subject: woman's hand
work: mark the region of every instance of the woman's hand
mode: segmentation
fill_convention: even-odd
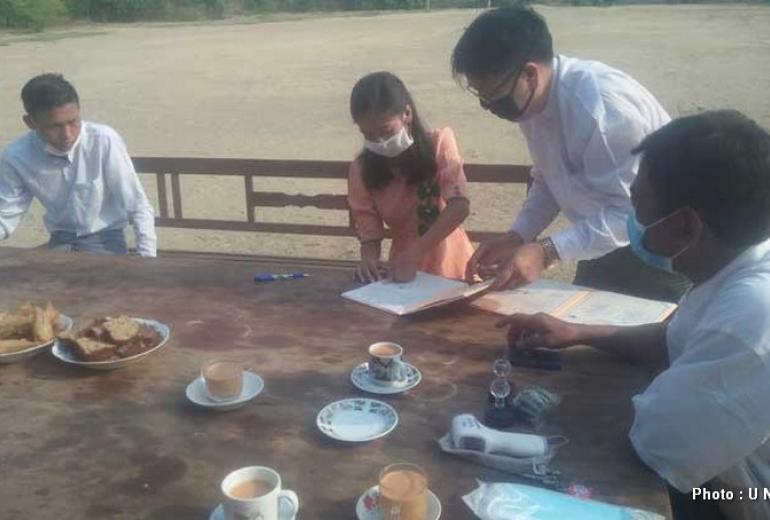
[[[356,269],[355,276],[356,280],[362,283],[371,283],[387,277],[387,266],[380,260],[381,254],[381,243],[378,239],[361,243],[361,260]]]
[[[391,263],[391,277],[394,282],[401,283],[412,281],[416,276],[422,256],[421,251],[417,248],[411,247],[397,256]]]
[[[367,284],[374,282],[387,277],[388,273],[386,265],[378,259],[362,259],[356,268],[355,277],[357,281]]]

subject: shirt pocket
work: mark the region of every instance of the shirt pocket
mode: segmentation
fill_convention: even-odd
[[[70,199],[73,207],[87,215],[93,216],[99,213],[102,206],[104,195],[104,189],[103,180],[100,176],[96,178],[84,180],[75,182],[72,187]]]

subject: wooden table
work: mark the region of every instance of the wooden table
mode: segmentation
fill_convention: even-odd
[[[283,476],[284,486],[300,493],[302,519],[350,520],[357,497],[374,482],[380,469],[392,461],[412,461],[426,468],[447,520],[472,518],[460,497],[474,488],[476,478],[498,481],[516,479],[441,453],[436,440],[447,432],[452,417],[462,412],[482,413],[493,360],[501,353],[505,335],[493,326],[498,317],[458,304],[409,318],[397,318],[344,300],[337,295],[351,285],[351,271],[308,262],[299,267],[312,275],[307,279],[259,284],[250,281],[253,271],[280,272],[298,267],[252,261],[175,257],[153,260],[135,258],[53,254],[42,250],[0,249],[0,310],[27,300],[52,302],[82,325],[91,318],[122,313],[161,320],[172,328],[170,344],[140,363],[112,372],[94,372],[63,365],[46,352],[20,364],[0,366],[0,480],[0,518],[206,519],[219,500],[219,483],[230,470],[247,465],[273,466]],[[569,351],[561,373],[516,370],[512,376],[517,385],[538,384],[560,393],[565,400],[545,433],[566,435],[571,441],[553,461],[565,480],[593,487],[599,499],[670,514],[664,484],[637,459],[626,436],[633,417],[630,397],[644,388],[651,375],[589,349]],[[315,428],[316,413],[328,402],[362,394],[348,381],[351,368],[366,359],[366,345],[379,340],[393,340],[405,346],[408,360],[423,371],[424,381],[408,394],[383,398],[397,408],[401,423],[386,438],[362,445],[340,444],[327,439]],[[188,405],[183,392],[205,360],[220,353],[241,359],[265,379],[267,389],[253,402],[241,410],[217,414]]]

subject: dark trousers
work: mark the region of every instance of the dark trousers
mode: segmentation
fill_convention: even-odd
[[[597,259],[582,261],[578,262],[574,284],[638,297],[673,302],[678,302],[687,290],[691,284],[687,278],[677,273],[670,273],[650,266],[646,264],[634,254],[630,247],[623,247]]]
[[[123,228],[107,229],[89,235],[79,236],[72,232],[60,231],[53,232],[48,244],[48,248],[56,251],[71,252],[81,252],[111,254],[127,254],[128,250],[126,242]]]

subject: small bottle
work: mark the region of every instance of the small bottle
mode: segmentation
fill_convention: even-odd
[[[498,358],[493,364],[493,372],[497,379],[504,379],[509,383],[510,387],[509,394],[507,398],[507,406],[512,406],[513,401],[513,397],[515,394],[515,386],[509,381],[509,376],[512,371],[512,365],[506,358]],[[490,386],[489,403],[491,404],[495,404],[495,397]]]
[[[509,381],[508,377],[512,369],[510,362],[506,359],[501,358],[496,360],[493,365],[493,372],[496,376],[490,384],[487,406],[485,412],[485,423],[490,426],[495,427],[506,427],[513,424],[515,417],[512,402],[513,388]]]

